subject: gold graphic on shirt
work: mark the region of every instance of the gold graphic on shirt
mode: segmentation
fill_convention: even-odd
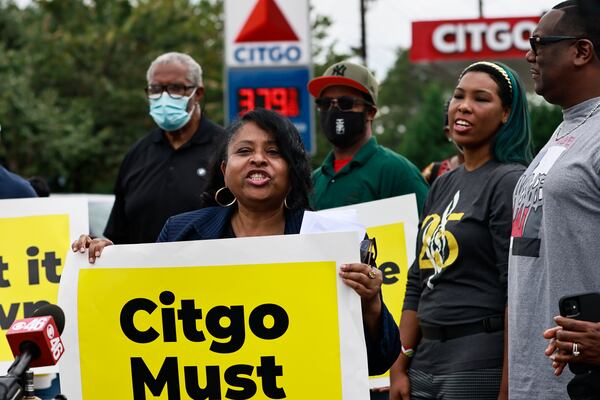
[[[445,229],[448,221],[458,221],[463,218],[464,213],[457,213],[453,212],[456,207],[460,196],[460,191],[458,191],[441,216],[437,214],[430,214],[423,220],[422,227],[422,244],[419,256],[419,265],[420,269],[435,269],[434,275],[438,274],[445,268],[453,263],[457,258],[459,253],[459,249],[457,241],[454,235]],[[430,279],[427,285],[430,285]]]

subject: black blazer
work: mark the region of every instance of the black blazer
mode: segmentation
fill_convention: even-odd
[[[196,240],[219,239],[223,237],[223,234],[229,223],[235,207],[209,207],[173,216],[168,219],[159,235],[157,242],[170,242]],[[301,228],[304,210],[286,210],[285,215],[285,229],[284,234],[298,234]]]

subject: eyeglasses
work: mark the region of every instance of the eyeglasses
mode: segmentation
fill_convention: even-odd
[[[344,111],[349,111],[353,109],[355,105],[360,104],[364,104],[370,106],[374,105],[363,99],[350,96],[342,96],[337,98],[327,98],[327,97],[315,99],[316,106],[319,111],[327,111],[331,109],[331,107],[335,105],[339,110]]]
[[[178,99],[184,97],[187,91],[196,87],[197,86],[190,86],[178,84],[158,85],[160,84],[151,84],[144,89],[149,99],[159,99],[165,90],[169,96],[174,99]]]
[[[543,37],[537,36],[531,36],[529,39],[530,44],[533,54],[537,56],[538,46],[543,45],[555,43],[566,40],[577,40],[582,39],[582,37],[568,36],[547,36]]]

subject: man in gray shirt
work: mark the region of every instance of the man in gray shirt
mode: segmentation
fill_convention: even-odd
[[[508,298],[509,310],[509,399],[567,399],[567,384],[573,376],[566,368],[560,376],[544,352],[548,344],[542,335],[543,330],[556,325],[553,319],[558,313],[558,300],[564,296],[600,290],[600,247],[598,243],[600,228],[600,29],[598,23],[586,25],[584,17],[577,2],[567,1],[559,4],[543,16],[533,33],[531,41],[532,48],[527,54],[536,93],[563,109],[564,120],[518,182],[513,196],[513,221],[509,268]],[[580,361],[585,358],[585,347],[578,351]]]

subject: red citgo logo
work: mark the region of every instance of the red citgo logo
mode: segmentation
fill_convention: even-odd
[[[275,0],[259,0],[255,6],[235,41],[236,43],[245,42],[266,42],[289,41],[299,41],[298,37],[293,30]]]

